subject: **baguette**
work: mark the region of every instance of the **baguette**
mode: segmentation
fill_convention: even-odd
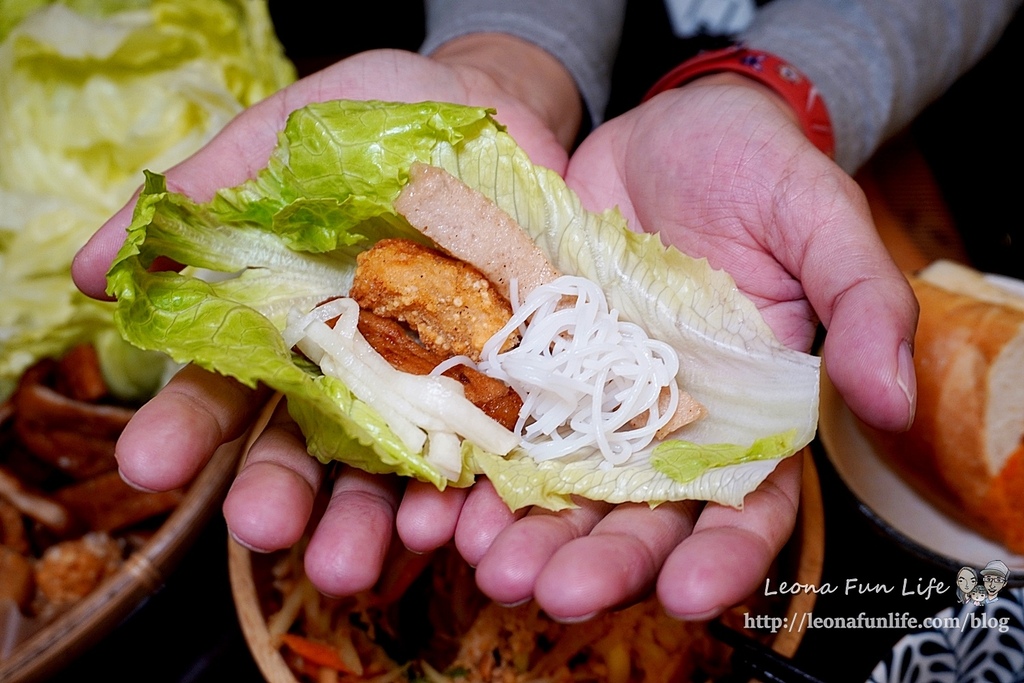
[[[1024,552],[1024,347],[1024,294],[998,285],[975,270],[947,261],[937,261],[909,279],[922,308],[915,343],[915,363],[918,385],[918,408],[912,429],[900,434],[869,433],[881,456],[913,487],[947,514],[1017,553]]]

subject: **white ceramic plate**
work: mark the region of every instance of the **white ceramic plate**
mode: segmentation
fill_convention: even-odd
[[[910,486],[880,458],[860,429],[855,418],[823,373],[818,435],[832,464],[841,478],[854,495],[874,515],[874,521],[920,554],[936,556],[948,565],[983,567],[992,560],[1002,560],[1011,570],[1024,571],[1024,556],[1012,554],[1003,546],[982,536],[938,510]]]
[[[936,614],[928,628],[903,637],[888,656],[877,664],[868,683],[901,683],[905,681],[926,681],[930,683],[1019,683],[1024,677],[1024,612],[1022,589],[1002,590],[998,600],[980,606],[970,605],[950,607]]]

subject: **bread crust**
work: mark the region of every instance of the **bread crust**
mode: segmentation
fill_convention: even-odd
[[[867,430],[879,453],[906,481],[947,514],[1017,552],[1024,552],[1024,484],[1020,475],[1024,429],[1024,363],[1018,362],[1024,350],[1024,310],[976,296],[963,272],[956,273],[957,292],[936,284],[926,271],[925,277],[908,277],[920,304],[921,312],[915,344],[915,363],[918,391],[917,413],[911,430],[901,434],[890,434]]]

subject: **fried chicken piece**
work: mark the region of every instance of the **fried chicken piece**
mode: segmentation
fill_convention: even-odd
[[[123,562],[123,550],[118,542],[103,532],[92,532],[78,539],[62,542],[47,548],[36,566],[35,580],[41,593],[51,605],[60,606],[72,604],[86,596],[106,578],[116,572]]]
[[[21,554],[26,555],[31,551],[21,511],[16,507],[5,500],[4,496],[0,493],[0,546],[5,546]]]
[[[509,387],[504,395],[476,404],[483,412],[507,429],[514,432],[523,403],[522,397]]]
[[[394,320],[363,310],[359,314],[358,329],[370,345],[396,369],[412,374],[427,375],[439,364],[444,361],[446,357],[428,350],[411,338],[401,324]],[[514,427],[523,401],[516,392],[500,380],[489,377],[463,364],[447,369],[443,374],[460,382],[464,388],[466,399],[481,409],[490,417],[509,429]]]
[[[423,346],[446,357],[464,355],[479,361],[484,343],[508,321],[512,314],[511,306],[475,267],[445,255],[438,251],[407,240],[385,239],[358,255],[354,282],[350,294],[362,309],[407,323],[418,335]],[[510,348],[519,340],[510,338],[502,349]]]
[[[395,369],[415,375],[427,375],[446,357],[428,350],[416,342],[398,321],[380,316],[366,310],[359,310],[358,330],[372,347]]]

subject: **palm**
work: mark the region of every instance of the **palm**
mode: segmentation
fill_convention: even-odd
[[[770,103],[745,96],[746,92],[706,88],[695,91],[681,91],[663,96],[598,129],[574,155],[566,178],[592,210],[618,206],[633,228],[661,234],[662,240],[695,257],[707,257],[712,266],[732,273],[741,289],[756,302],[778,335],[791,346],[807,349],[813,334],[813,314],[797,278],[801,256],[788,247],[806,242],[805,228],[828,220],[817,207],[803,214],[800,221],[782,225],[795,201],[825,208],[828,204],[810,202],[809,189],[788,186],[803,174],[824,172],[806,167],[829,165],[822,155],[805,155],[809,147],[798,128]]]
[[[797,279],[800,256],[781,238],[778,191],[775,178],[796,173],[790,166],[809,148],[802,135],[772,103],[749,97],[747,91],[684,90],[659,98],[595,130],[570,159],[566,179],[589,209],[600,211],[616,205],[633,228],[660,232],[664,241],[734,273],[740,287],[754,299],[782,339],[797,348],[808,349],[814,330],[813,312]],[[455,542],[477,568],[477,579],[486,592],[502,602],[514,602],[533,595],[549,613],[573,619],[633,600],[657,583],[658,595],[669,610],[682,616],[709,617],[752,592],[785,540],[794,520],[800,475],[798,459],[779,467],[766,484],[749,497],[742,512],[715,505],[667,504],[651,510],[641,506],[608,506],[580,500],[581,508],[554,516],[535,510],[519,521],[499,520],[488,529],[484,522],[500,507],[488,486],[476,486],[465,505]],[[820,166],[831,166],[827,160],[810,150]],[[723,119],[722,108],[739,114]],[[762,157],[779,160],[772,168]],[[789,233],[797,245],[802,235]],[[464,522],[472,533],[461,534]],[[719,567],[733,567],[725,576]]]

